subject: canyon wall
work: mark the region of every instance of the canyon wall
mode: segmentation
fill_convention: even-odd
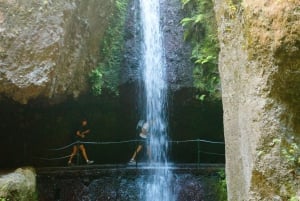
[[[215,0],[215,10],[218,23],[218,33],[220,42],[219,67],[222,85],[222,96],[224,115],[224,129],[226,148],[226,170],[228,190],[228,199],[232,201],[261,200],[267,201],[272,200],[282,201],[295,199],[300,197],[299,169],[300,165],[300,130],[299,119],[300,109],[299,105],[300,97],[299,89],[300,81],[300,2],[296,0],[282,1],[262,0],[246,0],[242,1],[232,0],[225,1]]]
[[[46,97],[50,101],[56,102],[63,98],[70,96],[76,97],[86,90],[88,84],[87,79],[88,73],[97,66],[99,54],[99,47],[100,41],[108,25],[108,19],[114,7],[114,0],[85,0],[57,1],[47,0],[43,1],[31,0],[0,0],[0,93],[2,97],[8,97],[18,102],[25,104],[30,100],[42,97]]]

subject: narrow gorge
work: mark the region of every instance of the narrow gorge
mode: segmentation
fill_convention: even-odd
[[[170,161],[177,163],[220,163],[225,164],[228,200],[233,201],[300,201],[300,91],[300,0],[198,0],[160,0],[162,14],[160,21],[162,30],[166,72],[166,80],[168,84],[167,99],[168,112],[167,117],[170,141],[205,139],[217,142],[225,141],[225,146],[216,144],[173,143],[168,152]],[[139,0],[71,0],[62,2],[50,0],[0,0],[0,119],[1,139],[0,144],[3,155],[0,166],[4,170],[26,166],[41,167],[66,166],[67,160],[63,157],[70,154],[70,149],[55,151],[51,150],[66,146],[72,141],[71,132],[74,124],[84,117],[88,119],[92,129],[90,141],[101,142],[125,141],[136,137],[136,123],[143,114],[139,109],[144,100],[139,93],[142,79],[139,72],[141,46],[137,45],[143,37],[140,24]],[[199,76],[193,67],[195,63],[205,64],[211,57],[199,61],[194,58],[193,44],[188,39],[193,36],[187,34],[184,23],[195,22],[194,28],[203,29],[202,25],[197,27],[196,23],[204,20],[205,16],[192,13],[199,18],[185,18],[191,14],[194,5],[205,6],[208,1],[212,4],[214,9],[209,12],[215,17],[219,44],[218,61],[218,73],[221,83],[217,90],[221,91],[221,97],[213,100],[209,100],[207,93],[195,88],[195,73]],[[134,144],[113,144],[109,146],[88,145],[89,156],[99,164],[122,164],[127,163],[134,148]],[[202,38],[206,33],[202,31],[197,38]],[[116,178],[116,183],[121,182],[120,178]],[[60,157],[64,159],[51,160]]]

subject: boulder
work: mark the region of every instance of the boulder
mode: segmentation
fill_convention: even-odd
[[[18,102],[25,104],[30,100],[39,97],[44,97],[55,103],[69,96],[77,97],[86,91],[88,83],[87,78],[90,71],[97,66],[99,54],[99,47],[101,39],[108,25],[108,19],[114,7],[114,0],[90,0],[80,1],[76,0],[66,1],[55,1],[51,0],[39,1],[24,0],[20,1],[10,0],[0,0],[0,93],[2,97],[8,97]]]
[[[6,174],[0,176],[0,200],[11,200],[26,201],[30,200],[32,201],[37,200],[36,187],[36,174],[34,169],[29,167],[24,167],[26,168],[19,168],[14,171],[14,172]]]

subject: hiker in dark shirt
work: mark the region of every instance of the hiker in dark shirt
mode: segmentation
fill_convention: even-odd
[[[76,130],[75,135],[76,141],[79,143],[77,143],[73,146],[73,150],[68,161],[68,165],[72,165],[72,160],[74,156],[78,153],[78,149],[80,150],[87,164],[91,164],[95,162],[88,159],[88,158],[84,144],[82,143],[85,139],[87,134],[90,133],[90,129],[87,128],[87,120],[84,119],[81,123],[81,127],[80,128]]]

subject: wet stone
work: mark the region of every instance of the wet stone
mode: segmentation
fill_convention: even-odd
[[[145,164],[141,164],[137,166],[101,165],[54,168],[44,168],[37,170],[37,181],[39,200],[46,201],[58,200],[63,201],[71,200],[76,201],[90,200],[91,201],[105,201],[109,200],[120,201],[130,201],[145,200],[143,189],[145,189],[148,180],[151,176],[155,167],[149,167]],[[174,165],[169,169],[173,172],[170,187],[175,195],[177,201],[183,201],[199,200],[207,201],[218,201],[218,191],[217,184],[219,180],[217,172],[224,169],[223,165],[208,165],[199,167],[195,165]]]

